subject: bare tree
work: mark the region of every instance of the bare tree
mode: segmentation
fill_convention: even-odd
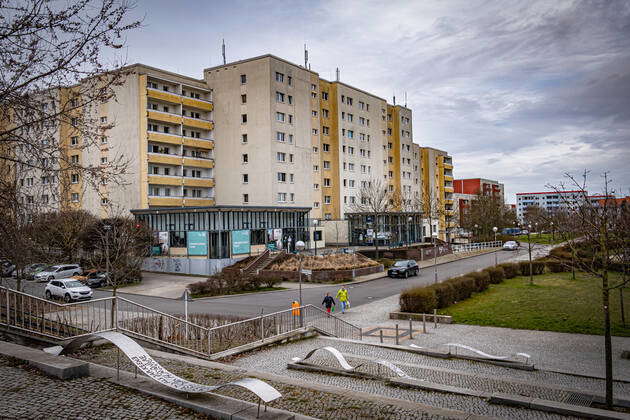
[[[474,232],[478,239],[489,241],[494,239],[493,226],[500,229],[515,226],[516,218],[515,212],[511,209],[506,208],[501,198],[490,195],[486,195],[480,192],[470,201],[470,205],[463,211],[462,220],[459,222],[464,229]]]
[[[92,225],[97,221],[96,217],[84,210],[64,210],[57,212],[48,212],[35,215],[32,225],[32,236],[40,249],[42,254],[47,254],[46,260],[58,259],[72,263],[78,262],[81,257],[81,235]]]
[[[560,197],[562,210],[555,218],[555,223],[559,228],[559,234],[571,250],[572,255],[577,255],[572,264],[582,271],[601,280],[602,298],[602,309],[604,320],[604,333],[606,380],[606,405],[610,408],[613,404],[613,379],[610,309],[610,295],[613,290],[625,287],[628,283],[628,276],[623,276],[621,281],[613,282],[609,274],[614,263],[624,271],[628,270],[630,249],[629,226],[629,213],[627,205],[618,205],[611,197],[611,182],[607,173],[603,173],[603,199],[593,203],[587,196],[588,172],[585,171],[580,179],[566,173],[568,181],[557,186],[549,185]],[[560,192],[569,189],[577,190],[577,199],[570,198]]]
[[[378,239],[379,225],[379,221],[382,216],[394,208],[394,199],[392,194],[388,190],[388,184],[377,178],[369,181],[360,188],[356,203],[351,204],[352,212],[368,214],[373,218],[374,234],[374,242],[376,258],[379,257]]]

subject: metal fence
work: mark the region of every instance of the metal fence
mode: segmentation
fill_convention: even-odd
[[[455,244],[451,245],[453,253],[471,252],[486,249],[501,247],[504,244],[500,241],[490,241],[492,242],[487,242],[464,244]]]
[[[104,331],[118,330],[130,335],[167,347],[197,355],[206,356],[244,345],[266,340],[308,327],[314,328],[322,333],[340,338],[361,339],[361,329],[314,306],[308,305],[264,315],[215,327],[205,327],[145,306],[118,296],[66,304],[53,302],[11,289],[0,286],[0,324],[13,328],[59,341]]]

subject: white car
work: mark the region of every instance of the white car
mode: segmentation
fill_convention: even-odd
[[[46,285],[45,292],[45,297],[50,300],[54,297],[62,299],[67,303],[74,301],[81,300],[91,299],[93,294],[92,289],[89,287],[84,285],[78,280],[69,278],[69,279],[52,280]]]
[[[516,241],[508,241],[504,243],[502,249],[504,250],[508,250],[513,251],[517,250],[519,245],[518,244]]]
[[[59,265],[49,266],[45,268],[34,276],[34,280],[42,282],[57,279],[67,278],[71,276],[75,276],[79,275],[83,272],[81,268],[78,264],[67,264],[65,265]]]

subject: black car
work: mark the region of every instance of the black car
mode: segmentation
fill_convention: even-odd
[[[419,275],[419,266],[415,260],[402,260],[397,262],[389,268],[387,273],[389,277],[402,277],[406,278],[410,276]]]

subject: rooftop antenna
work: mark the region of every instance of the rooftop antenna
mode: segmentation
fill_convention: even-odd
[[[406,109],[407,106],[407,93],[406,90],[404,94],[405,100],[404,105]]]
[[[338,67],[336,69],[336,81],[339,82],[340,78],[340,71]]]
[[[393,95],[393,105],[396,105],[396,101],[395,92]]]
[[[305,68],[308,68],[308,52],[306,44],[304,44],[304,58]]]
[[[222,51],[223,63],[225,66],[226,62],[225,45],[225,43],[224,38],[222,41]]]

